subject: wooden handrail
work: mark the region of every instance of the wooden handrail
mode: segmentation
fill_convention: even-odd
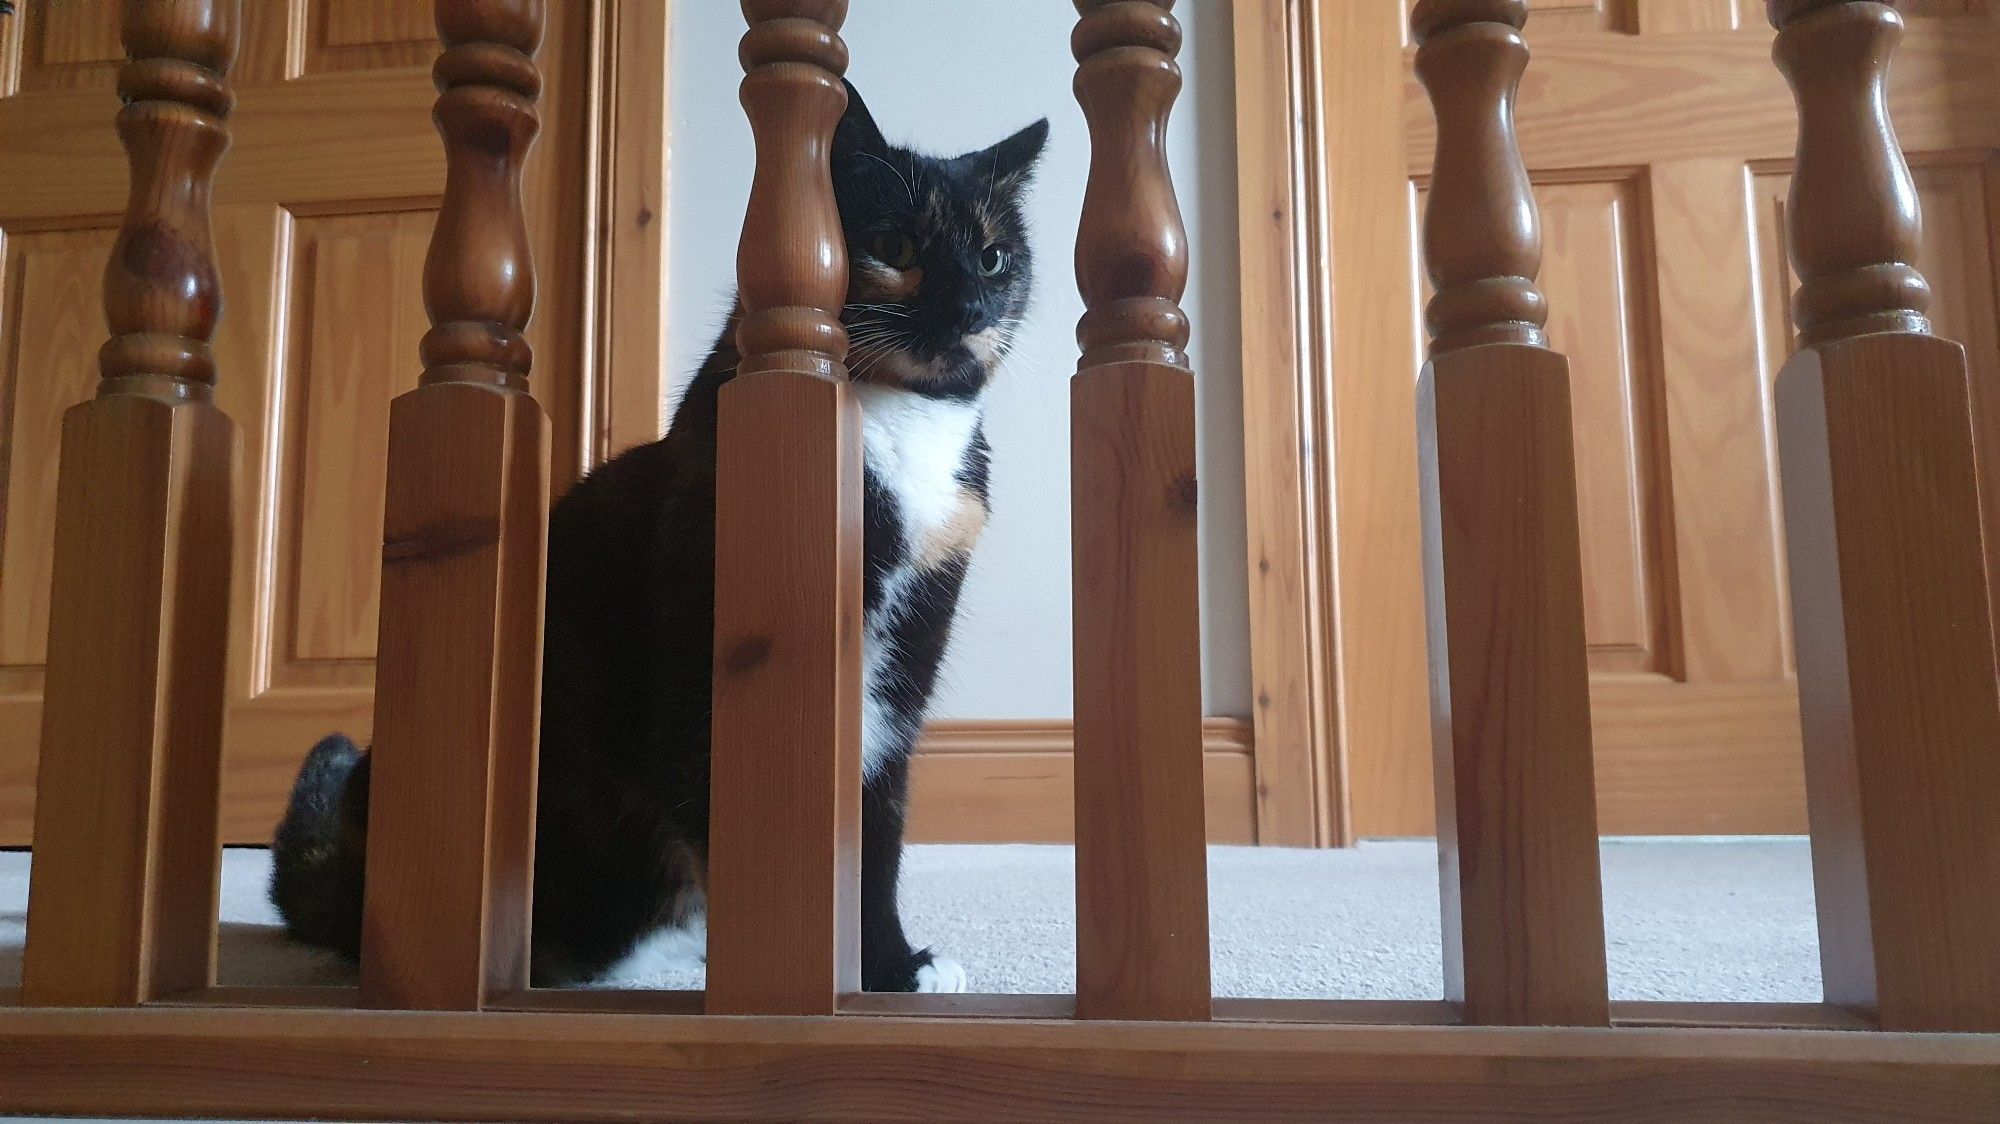
[[[1188,368],[1189,321],[1179,306],[1188,275],[1186,236],[1163,149],[1168,117],[1183,82],[1175,57],[1183,39],[1169,0],[1075,0],[1080,16],[1072,38],[1076,94],[1089,123],[1093,156],[1076,248],[1076,278],[1087,309],[1077,328],[1082,357],[1071,386],[1073,619],[1078,1016],[1084,1018],[1202,1020],[1211,1014],[1204,808],[1194,382]]]
[[[1791,256],[1801,284],[1794,304],[1803,346],[1778,376],[1777,415],[1823,976],[1829,1001],[1875,1015],[1883,1029],[2000,1031],[2000,823],[1992,804],[2000,788],[2000,683],[1996,683],[1991,568],[1983,549],[1966,356],[1962,346],[1930,335],[1928,286],[1915,262],[1921,218],[1917,195],[1887,114],[1887,78],[1903,22],[1890,4],[1848,0],[1771,0],[1776,60],[1795,90],[1800,115],[1799,146],[1788,217]]]
[[[472,1010],[527,986],[549,468],[549,420],[526,390],[532,355],[523,334],[534,307],[534,276],[520,194],[522,165],[538,128],[539,73],[533,60],[544,26],[543,0],[437,0],[436,120],[446,151],[446,185],[423,274],[425,303],[433,325],[422,341],[423,378],[391,405],[362,950],[362,1001],[376,1007]]]
[[[1546,346],[1547,306],[1535,280],[1542,252],[1536,203],[1513,131],[1512,101],[1528,60],[1525,0],[1421,0],[1412,13],[1417,71],[1434,105],[1440,137],[1424,224],[1425,259],[1437,292],[1427,311],[1432,346],[1417,392],[1446,995],[1461,1004],[1467,1023],[1605,1025],[1609,1021],[1568,362]]]
[[[708,1011],[735,1014],[832,1014],[840,994],[858,991],[861,746],[861,416],[844,367],[848,340],[838,316],[846,295],[847,259],[831,182],[830,145],[847,98],[840,80],[848,55],[839,35],[847,0],[745,0],[742,99],[756,139],[757,165],[739,251],[738,370],[720,392],[716,467],[715,626],[709,890]]]
[[[25,1002],[60,1006],[129,1005],[213,982],[219,850],[217,820],[232,554],[236,430],[212,402],[216,368],[210,344],[222,307],[210,222],[213,176],[229,142],[230,70],[238,46],[238,0],[158,0],[124,5],[121,34],[128,57],[120,72],[118,130],[130,160],[130,201],[104,277],[104,309],[112,335],[101,351],[99,393],[64,417],[29,921],[22,996]]]

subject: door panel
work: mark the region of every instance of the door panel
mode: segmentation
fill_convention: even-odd
[[[1577,460],[1602,826],[1605,832],[1798,832],[1805,823],[1771,402],[1772,379],[1790,352],[1789,276],[1779,231],[1796,126],[1792,97],[1770,60],[1771,35],[1760,4],[1733,0],[1544,0],[1533,4],[1526,34],[1534,54],[1516,107],[1522,146],[1543,215],[1551,343],[1572,358]],[[1996,154],[2000,154],[2000,24],[1989,2],[1903,4],[1910,27],[1892,73],[1892,111],[1915,170],[1927,220],[1921,264],[1937,293],[1937,330],[1969,344],[1984,441],[1990,535],[2000,531],[2000,382],[1995,305]],[[1420,186],[1430,170],[1434,131],[1428,100],[1410,73],[1408,44],[1403,45],[1405,175]],[[1411,834],[1433,826],[1396,800],[1374,817],[1358,787],[1354,817],[1361,834]],[[1428,784],[1428,746],[1412,743],[1387,752]],[[1338,266],[1398,276],[1384,261]],[[1348,649],[1361,659],[1369,638],[1354,637]],[[1380,746],[1348,750],[1380,760]]]
[[[225,305],[217,336],[218,401],[242,431],[222,829],[230,842],[266,841],[300,757],[316,738],[338,728],[365,740],[371,725],[388,402],[418,377],[422,264],[443,182],[442,148],[429,115],[435,95],[427,70],[437,51],[428,3],[394,0],[246,2],[231,148],[217,175],[214,231]],[[0,26],[0,94],[0,262],[0,637],[0,846],[28,842],[50,565],[57,418],[94,389],[96,350],[105,338],[98,287],[126,190],[126,160],[115,136],[116,4],[29,4]],[[543,133],[528,162],[526,202],[541,294],[529,337],[535,349],[535,391],[556,422],[558,490],[581,467],[582,227],[587,5],[552,5],[544,52]]]

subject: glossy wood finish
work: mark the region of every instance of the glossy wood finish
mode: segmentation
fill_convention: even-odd
[[[1076,249],[1076,274],[1086,309],[1077,329],[1082,358],[1071,388],[1078,1016],[1085,1019],[1206,1019],[1211,1008],[1204,829],[1194,385],[1185,354],[1190,325],[1178,304],[1189,274],[1185,232],[1162,145],[1182,76],[1175,60],[1183,38],[1169,0],[1077,0],[1075,91],[1090,127],[1092,158]]]
[[[1689,0],[1599,4],[1596,10],[1533,4],[1534,68],[1516,103],[1518,131],[1544,224],[1542,287],[1553,309],[1545,331],[1579,373],[1573,393],[1600,824],[1605,833],[1804,832],[1805,812],[1770,384],[1790,350],[1789,288],[1781,238],[1784,184],[1796,144],[1796,111],[1770,56],[1772,33],[1758,5]],[[1306,120],[1325,157],[1309,169],[1325,177],[1308,243],[1328,281],[1310,311],[1330,346],[1316,368],[1329,380],[1331,518],[1320,546],[1336,562],[1331,701],[1358,836],[1429,834],[1430,757],[1411,716],[1424,681],[1411,662],[1418,609],[1414,453],[1406,447],[1407,387],[1380,372],[1416,367],[1423,289],[1409,277],[1418,239],[1412,196],[1422,198],[1433,158],[1436,124],[1389,5],[1319,5],[1317,89]],[[2000,64],[2000,6],[1951,1],[1903,5],[1908,31],[1891,76],[1891,108],[1929,217],[1950,214],[1957,238],[1929,223],[1922,264],[1938,293],[1931,315],[1941,331],[1970,344],[1977,401],[1994,318],[1989,286],[2000,252],[1990,215],[2000,143],[2000,85],[1979,79]],[[2000,434],[2000,412],[1984,407],[1982,431]],[[2000,456],[1980,459],[1989,482],[2000,478]]]
[[[47,1005],[130,1005],[213,981],[219,863],[217,815],[230,580],[235,428],[214,403],[215,364],[210,347],[222,300],[210,227],[211,184],[226,147],[233,96],[226,79],[238,44],[237,0],[177,0],[125,5],[120,31],[128,59],[119,73],[118,131],[130,159],[131,196],[104,276],[103,305],[112,336],[100,350],[98,395],[64,414],[36,819],[37,839],[23,977],[23,1002]]]
[[[337,1118],[561,1120],[663,1118],[1067,1121],[1073,1119],[1323,1121],[1703,1120],[1972,1122],[1989,1120],[2000,1097],[2000,1047],[1992,1038],[1785,1031],[1626,1030],[1130,1025],[892,1018],[718,1020],[674,1016],[163,1010],[131,1012],[0,1011],[0,1104],[11,1110],[96,1115],[185,1114],[280,1119],[303,1112]]]
[[[2000,1031],[2000,826],[1991,799],[2000,789],[2000,707],[1965,354],[1961,346],[1928,334],[1929,288],[1914,261],[1922,218],[1913,183],[1883,108],[1883,85],[1903,23],[1887,4],[1792,1],[1768,6],[1779,33],[1775,56],[1796,90],[1802,123],[1789,217],[1791,255],[1800,283],[1795,305],[1804,346],[1778,377],[1778,417],[1824,976],[1829,1000],[1871,1012],[1890,1029]]]
[[[422,265],[447,172],[431,110],[437,94],[427,69],[439,50],[429,4],[415,0],[262,0],[243,4],[228,155],[214,183],[215,260],[228,308],[209,344],[221,371],[214,401],[237,427],[244,455],[234,491],[234,556],[224,721],[223,838],[230,843],[267,844],[306,748],[332,729],[371,740],[390,399],[416,385],[422,369],[412,358],[429,326],[422,307]],[[23,4],[0,24],[0,447],[6,481],[0,485],[0,846],[26,845],[32,832],[62,411],[92,395],[106,330],[98,288],[127,194],[125,159],[111,127],[117,64],[92,58],[119,54],[114,0]],[[553,6],[542,52],[541,133],[524,166],[524,204],[537,272],[537,314],[525,334],[537,353],[536,397],[551,415],[554,487],[564,488],[586,462],[584,435],[602,433],[612,415],[646,420],[623,405],[644,398],[647,350],[589,338],[605,279],[586,262],[603,197],[590,191],[586,104],[597,62],[591,5]],[[636,99],[619,113],[619,129],[659,140],[659,103]],[[594,393],[591,343],[617,355],[617,393]],[[639,272],[647,247],[621,231],[619,268]],[[109,48],[97,43],[98,12],[111,12]],[[640,145],[619,140],[609,146],[637,163]],[[20,91],[7,96],[12,62],[19,61]],[[616,315],[605,339],[635,318]]]
[[[527,981],[549,456],[549,420],[526,390],[532,355],[523,333],[534,307],[534,271],[520,196],[521,168],[540,123],[535,108],[542,80],[533,60],[544,30],[541,0],[440,0],[435,16],[442,49],[433,71],[439,93],[434,115],[447,152],[447,180],[424,271],[424,299],[432,326],[421,343],[421,384],[391,404],[362,963],[361,1000],[376,1007],[474,1010],[491,995],[518,991]]]
[[[1608,1016],[1568,364],[1545,345],[1546,302],[1535,282],[1542,251],[1538,214],[1512,131],[1511,104],[1527,62],[1525,2],[1422,0],[1411,12],[1417,71],[1436,105],[1441,141],[1425,214],[1425,259],[1436,290],[1428,309],[1432,356],[1418,380],[1418,415],[1447,997],[1460,1002],[1470,1023],[1604,1025]]]
[[[838,35],[847,0],[746,0],[742,98],[756,138],[757,166],[739,251],[739,373],[721,392],[717,471],[715,682],[712,752],[707,1010],[717,1014],[833,1014],[839,995],[859,990],[859,932],[862,476],[860,407],[846,380],[847,336],[836,315],[845,300],[847,262],[827,163],[832,134],[845,105],[846,47]]]

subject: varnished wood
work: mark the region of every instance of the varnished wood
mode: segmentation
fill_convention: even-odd
[[[216,260],[228,308],[210,344],[221,370],[215,401],[237,426],[246,456],[234,492],[234,566],[224,738],[223,837],[231,843],[267,844],[306,747],[332,729],[371,739],[389,400],[421,375],[412,358],[428,325],[421,306],[422,263],[445,179],[445,153],[428,113],[437,96],[426,68],[438,52],[429,4],[418,0],[245,2],[228,153],[214,184]],[[0,560],[0,845],[26,845],[32,832],[61,412],[93,391],[96,350],[107,339],[98,287],[128,187],[124,156],[111,128],[117,65],[106,63],[105,81],[86,90],[42,87],[0,100],[0,229],[4,229],[7,295],[0,308],[0,412],[11,420]],[[588,269],[591,161],[583,143],[595,56],[590,5],[553,6],[542,52],[541,134],[524,166],[524,204],[537,272],[537,314],[525,333],[537,356],[536,396],[552,419],[552,479],[559,490],[581,470],[583,437],[649,396],[639,386],[592,393],[598,363],[583,361],[593,309],[612,313],[590,290],[612,282]],[[331,11],[354,24],[337,71],[315,66],[309,22]],[[114,0],[36,2],[0,25],[114,14]],[[394,62],[409,24],[408,7],[424,35],[419,67]],[[644,354],[617,350],[616,380],[640,381]],[[285,56],[306,37],[306,78],[286,81]],[[647,102],[619,115],[642,138]],[[618,156],[637,160],[640,145],[616,142]]]
[[[131,162],[131,194],[104,278],[103,301],[111,336],[99,352],[99,394],[64,415],[36,817],[36,849],[23,977],[23,1001],[53,1006],[127,1005],[211,982],[214,971],[219,852],[216,833],[230,580],[235,428],[214,403],[215,365],[209,344],[222,306],[210,226],[210,184],[229,139],[226,121],[234,100],[226,79],[237,47],[237,0],[127,3],[120,28],[126,52],[117,127]]]
[[[1527,0],[1421,0],[1412,11],[1411,31],[1418,44],[1417,73],[1430,95],[1440,136],[1424,218],[1424,258],[1435,292],[1425,312],[1432,357],[1485,343],[1546,344],[1547,303],[1534,281],[1543,256],[1538,214],[1513,132],[1512,105],[1528,56],[1519,30],[1527,19]]]
[[[1774,53],[1800,104],[1798,152],[1789,211],[1791,258],[1799,286],[1794,298],[1794,317],[1803,343],[1812,344],[1879,331],[1928,332],[1929,286],[1913,262],[1922,219],[1916,190],[1887,114],[1888,62],[1904,27],[1892,5],[1864,0],[1766,0],[1772,23],[1781,29]]]
[[[534,110],[542,79],[532,59],[543,35],[541,0],[439,0],[436,121],[447,152],[447,180],[424,272],[424,296],[432,327],[420,345],[425,373],[391,408],[361,979],[361,1000],[370,1006],[470,1010],[527,984],[549,452],[549,420],[525,389],[532,355],[523,333],[534,306],[534,273],[520,198],[521,165],[540,123]]]
[[[1711,699],[1793,694],[1770,382],[1791,348],[1782,240],[1759,235],[1782,211],[1762,202],[1791,166],[1797,123],[1760,5],[1690,0],[1603,4],[1616,25],[1552,29],[1547,5],[1531,4],[1534,67],[1516,102],[1519,131],[1547,237],[1540,283],[1553,308],[1546,332],[1576,369],[1575,415],[1602,830],[1623,831],[1800,830],[1804,795],[1796,719],[1788,735],[1775,709],[1731,735]],[[1358,834],[1428,834],[1429,761],[1407,734],[1406,712],[1421,675],[1398,667],[1412,649],[1405,630],[1420,614],[1397,555],[1417,534],[1416,503],[1401,492],[1413,454],[1397,447],[1408,402],[1399,383],[1372,392],[1380,371],[1405,367],[1419,328],[1400,311],[1423,301],[1407,278],[1414,255],[1406,199],[1431,168],[1436,130],[1422,85],[1402,74],[1411,51],[1382,30],[1388,5],[1320,5],[1342,27],[1321,34],[1326,190],[1327,357],[1316,366],[1332,380],[1333,515],[1325,545],[1339,562],[1335,709]],[[1976,80],[2000,64],[1999,8],[1950,2],[1901,6],[1909,28],[1894,64],[1890,102],[1899,137],[1915,163],[1975,168],[2000,149],[2000,84]],[[1933,320],[1952,291],[1968,294],[1983,317],[1992,307],[1966,279],[1993,275],[1994,245],[1975,225],[1963,239],[1926,239],[1922,267],[1938,291]],[[1647,654],[1664,672],[1631,672],[1610,665],[1637,654],[1598,634],[1599,609],[1629,591],[1666,627]],[[1947,333],[1971,345],[1977,389],[1980,336],[1960,317]],[[1918,188],[1930,213],[1946,205],[1920,174]],[[1637,396],[1621,403],[1613,381],[1620,370]],[[1606,754],[1611,737],[1627,744],[1645,751]],[[1724,7],[1736,8],[1734,30],[1716,20]],[[1792,792],[1777,788],[1789,756]],[[1621,311],[1582,320],[1583,307]]]
[[[922,737],[913,767],[905,836],[913,843],[1073,843],[1075,838],[1074,729],[1072,723],[1035,720],[957,720],[930,724]],[[1203,724],[1204,806],[1208,843],[1231,845],[1268,844],[1257,798],[1256,759],[1251,725],[1239,719],[1209,718]]]
[[[1527,61],[1524,2],[1424,0],[1412,12],[1419,75],[1432,93],[1442,138],[1425,215],[1426,262],[1438,294],[1430,302],[1431,358],[1419,378],[1418,415],[1446,989],[1471,1023],[1604,1025],[1608,1015],[1568,364],[1543,345],[1547,306],[1534,280],[1542,255],[1537,212],[1512,132],[1511,102]]]
[[[1188,274],[1185,233],[1162,146],[1181,75],[1174,58],[1183,38],[1169,0],[1077,0],[1075,89],[1091,129],[1092,161],[1076,248],[1077,278],[1086,309],[1077,329],[1082,355],[1071,389],[1078,1017],[1086,1019],[1207,1019],[1210,1008],[1210,965],[1204,829],[1194,384],[1185,362],[1190,326],[1179,305]]]
[[[1331,643],[1322,592],[1328,561],[1312,542],[1323,531],[1321,442],[1326,394],[1314,362],[1321,349],[1306,326],[1315,272],[1300,257],[1304,231],[1311,226],[1310,195],[1299,187],[1300,176],[1310,174],[1302,5],[1283,2],[1231,6],[1235,66],[1238,195],[1251,682],[1254,703],[1257,837],[1269,845],[1329,845],[1348,841],[1348,825],[1337,760],[1337,720],[1328,707]]]
[[[2000,820],[1993,815],[1992,795],[2000,790],[2000,704],[1964,350],[1928,334],[1929,289],[1914,260],[1921,219],[1912,179],[1882,107],[1883,87],[1902,23],[1887,4],[1790,1],[1768,5],[1779,32],[1775,54],[1799,97],[1800,147],[1787,216],[1802,348],[1778,377],[1778,418],[1823,972],[1830,1001],[1873,1012],[1885,1028],[2000,1032]]]
[[[1587,1119],[1597,1121],[1709,1120],[1987,1122],[2000,1098],[2000,1043],[1990,1037],[1788,1031],[1590,1030],[1099,1024],[896,1018],[718,1020],[665,1016],[152,1010],[125,1012],[0,1011],[0,1108],[17,1112],[113,1115],[549,1120],[661,1118],[937,1120],[1205,1119],[1350,1121]]]
[[[597,277],[600,293],[593,392],[598,409],[584,443],[593,466],[635,445],[655,440],[665,431],[668,371],[665,304],[668,289],[667,250],[669,219],[669,80],[674,5],[656,0],[613,0],[593,11],[593,54],[605,69],[592,93],[594,122],[590,165],[598,175]]]
[[[709,879],[707,1010],[720,1014],[832,1014],[840,994],[859,991],[860,714],[861,698],[861,410],[846,381],[847,336],[836,315],[845,300],[847,265],[828,161],[832,134],[845,104],[846,49],[838,35],[847,0],[746,0],[742,97],[757,143],[757,165],[739,251],[739,373],[721,392],[717,463],[716,588]]]
[[[1328,484],[1318,548],[1328,556],[1321,620],[1331,642],[1328,714],[1336,726],[1351,837],[1430,835],[1435,830],[1426,677],[1416,439],[1409,380],[1384,374],[1418,368],[1417,329],[1406,316],[1384,316],[1383,293],[1394,292],[1398,309],[1419,304],[1403,105],[1413,93],[1427,127],[1431,115],[1420,86],[1407,81],[1402,4],[1305,4],[1301,41],[1306,51],[1309,162],[1305,170],[1310,224],[1304,268],[1314,284],[1302,330],[1319,345],[1305,374],[1326,381],[1328,434],[1313,451]]]

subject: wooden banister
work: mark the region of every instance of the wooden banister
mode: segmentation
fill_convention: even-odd
[[[433,69],[439,96],[433,114],[446,148],[448,175],[423,277],[431,328],[421,343],[421,384],[392,402],[360,990],[363,1004],[379,1007],[470,1010],[527,986],[549,459],[549,420],[526,390],[532,355],[523,335],[534,305],[534,277],[520,195],[521,166],[538,129],[539,74],[533,59],[544,29],[542,0],[437,0],[436,22],[443,49]]]
[[[833,1014],[840,994],[859,991],[862,419],[844,367],[848,337],[837,316],[845,301],[848,263],[831,181],[829,147],[847,98],[840,80],[848,58],[839,34],[847,0],[745,0],[742,99],[756,139],[757,165],[739,251],[738,372],[719,394],[707,1011],[732,1014]]]
[[[210,345],[222,305],[210,225],[212,178],[228,143],[233,96],[227,78],[238,44],[238,0],[158,0],[124,5],[121,32],[128,58],[119,75],[118,129],[131,163],[129,204],[105,274],[104,307],[112,335],[101,351],[98,396],[69,410],[64,417],[32,880],[22,996],[27,1003],[66,1006],[131,1005],[213,982],[219,852],[217,820],[233,526],[232,491],[238,434],[212,401],[216,369]]]
[[[1891,5],[1850,0],[1775,0],[1767,7],[1778,34],[1774,55],[1796,92],[1800,115],[1799,148],[1788,216],[1792,260],[1801,283],[1794,306],[1803,346],[1778,376],[1778,425],[1823,973],[1828,1001],[1875,1014],[1883,1029],[2000,1031],[2000,821],[2000,697],[1978,494],[1965,352],[1928,332],[1929,289],[1914,260],[1920,226],[1919,201],[1886,111],[1888,66],[1903,25]]]
[[[1545,345],[1546,303],[1535,282],[1542,251],[1537,208],[1513,132],[1512,101],[1528,60],[1525,0],[1421,0],[1412,13],[1417,72],[1434,102],[1439,138],[1424,227],[1425,257],[1436,291],[1426,314],[1432,342],[1418,390],[1419,442],[1447,998],[1460,1002],[1467,1023],[1606,1025],[1608,1009],[1568,362]]]
[[[1077,0],[1075,91],[1089,124],[1093,155],[1076,248],[1076,272],[1086,311],[1077,328],[1082,360],[1071,384],[1076,867],[1078,1017],[1102,1019],[1203,1020],[1211,1011],[1204,809],[1194,383],[1187,362],[1190,322],[1179,306],[1188,275],[1186,237],[1164,150],[1167,120],[1183,81],[1175,58],[1183,39],[1169,0]]]

